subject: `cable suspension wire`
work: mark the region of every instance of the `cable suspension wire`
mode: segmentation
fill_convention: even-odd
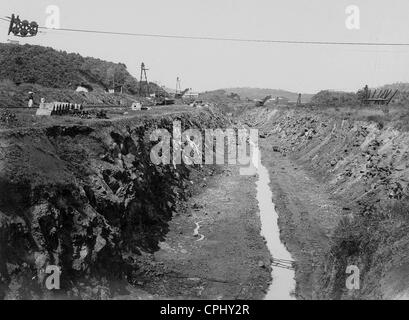
[[[38,28],[41,29],[51,31],[60,31],[84,33],[107,35],[130,36],[140,37],[161,38],[174,39],[197,40],[222,41],[237,42],[260,43],[287,44],[316,45],[361,46],[409,46],[409,42],[349,42],[325,41],[305,41],[297,40],[263,39],[240,38],[224,37],[202,36],[176,35],[164,34],[142,33],[119,32],[111,31],[65,28],[49,28],[41,26]],[[0,19],[9,22],[11,21],[0,17]]]

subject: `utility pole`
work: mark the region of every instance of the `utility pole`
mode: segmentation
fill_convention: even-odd
[[[145,80],[147,90],[146,91],[148,97],[150,94],[149,82],[148,81],[146,71],[150,70],[146,68],[144,63],[142,61],[141,68],[140,78],[139,89],[139,95],[142,96],[144,91],[143,88],[143,83]],[[144,96],[146,96],[145,94]]]

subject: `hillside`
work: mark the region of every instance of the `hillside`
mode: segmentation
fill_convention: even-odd
[[[268,95],[272,95],[273,97],[277,96],[281,96],[287,98],[291,101],[297,101],[298,93],[288,91],[279,89],[257,88],[243,87],[238,88],[230,88],[222,89],[229,93],[233,93],[237,94],[242,98],[257,99],[261,99]],[[309,102],[313,94],[302,94],[303,102]]]
[[[44,96],[47,100],[52,99],[68,100],[73,98],[75,88],[82,85],[94,94],[83,94],[83,98],[74,99],[82,102],[87,101],[87,95],[91,98],[92,102],[103,103],[111,99],[104,93],[107,88],[112,88],[114,79],[116,86],[123,85],[123,94],[134,95],[138,93],[139,85],[137,80],[128,72],[125,63],[115,63],[89,57],[83,57],[76,53],[68,53],[64,51],[58,51],[47,47],[27,45],[0,44],[0,104],[14,107],[15,97],[19,97],[24,101],[27,89],[35,90],[37,99]],[[160,90],[156,84],[150,83],[152,91]]]

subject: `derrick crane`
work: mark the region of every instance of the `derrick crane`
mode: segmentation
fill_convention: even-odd
[[[150,70],[149,69],[148,70],[143,62],[142,61],[141,68],[140,78],[139,87],[139,95],[142,96],[148,96],[149,98],[150,92],[149,83],[147,77],[146,71]],[[144,91],[144,82],[145,84],[146,91]]]
[[[190,90],[188,88],[179,93],[175,93],[175,97],[176,99],[180,99],[184,97],[183,96]]]
[[[182,91],[181,88],[181,79],[178,77],[177,76],[176,83],[176,88],[175,95],[181,92]]]

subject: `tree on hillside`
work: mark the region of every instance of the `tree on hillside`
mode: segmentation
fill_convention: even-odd
[[[112,65],[107,69],[106,74],[106,83],[108,84],[108,88],[113,88],[116,86],[124,86],[127,77],[126,73],[126,69],[125,71],[122,66],[118,65]]]
[[[95,58],[89,57],[85,58],[76,53],[68,53],[64,51],[58,51],[51,48],[39,46],[27,45],[0,44],[0,80],[4,79],[8,79],[17,84],[25,83],[36,84],[50,88],[75,90],[78,85],[83,85],[91,87],[104,89],[112,87],[114,80],[116,85],[122,85],[125,93],[138,94],[138,81],[128,72],[125,64],[121,63],[114,63]],[[152,83],[150,85],[153,92],[161,90],[157,85]]]

